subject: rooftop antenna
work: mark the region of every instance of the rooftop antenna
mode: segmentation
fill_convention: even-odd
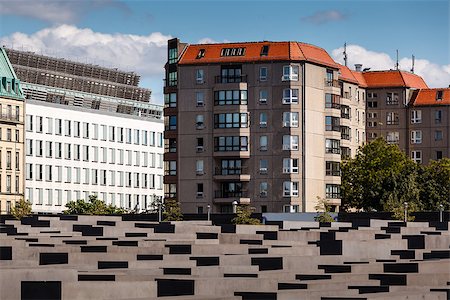
[[[399,63],[398,52],[398,48],[396,51],[396,70],[399,70]]]
[[[344,49],[343,53],[344,57],[344,65],[347,66],[347,56],[346,45],[346,41],[344,44]]]
[[[415,57],[416,56],[412,55],[412,64],[411,73],[414,73],[414,67],[415,61]]]

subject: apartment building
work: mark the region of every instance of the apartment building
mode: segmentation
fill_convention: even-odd
[[[326,51],[316,46],[295,42],[261,42],[187,45],[173,39],[168,41],[168,60],[166,65],[165,94],[165,197],[178,199],[184,212],[204,212],[210,206],[213,212],[231,212],[233,202],[252,205],[258,212],[290,212],[313,211],[318,197],[328,199],[336,211],[340,204],[340,161],[353,154],[364,141],[365,131],[365,83],[361,76],[343,66],[336,64]]]
[[[163,131],[162,106],[151,103],[149,90],[138,87],[139,76],[135,74],[38,55],[31,53],[8,49],[8,53],[13,56],[13,66],[23,78],[22,85],[27,107],[25,122],[25,141],[26,163],[23,174],[26,182],[25,197],[32,202],[33,212],[58,213],[65,209],[65,205],[68,201],[87,198],[90,194],[97,194],[99,198],[107,203],[128,209],[146,210],[150,208],[153,201],[163,196]]]
[[[17,201],[23,199],[24,193],[24,180],[23,176],[24,172],[24,98],[21,87],[21,82],[17,77],[9,61],[5,51],[0,48],[0,145],[0,214],[10,213],[11,209]]]

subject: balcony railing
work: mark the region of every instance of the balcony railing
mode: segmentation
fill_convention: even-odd
[[[3,120],[17,122],[21,122],[21,120],[19,119],[21,119],[19,115],[6,113],[1,113],[0,115],[0,119]]]
[[[247,75],[238,75],[228,76],[224,76],[218,75],[220,76],[215,76],[215,83],[234,83],[247,82]]]
[[[247,175],[247,168],[246,166],[242,166],[240,167],[229,167],[225,168],[217,167],[215,169],[215,175]]]
[[[244,190],[240,191],[228,191],[216,190],[215,193],[215,198],[248,198],[248,191]]]
[[[340,87],[339,85],[339,81],[334,79],[331,80],[325,79],[325,86],[328,87],[335,87],[339,88]]]

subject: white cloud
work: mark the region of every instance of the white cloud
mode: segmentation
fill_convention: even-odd
[[[371,70],[387,70],[395,68],[395,60],[385,53],[372,51],[366,49],[358,45],[348,45],[347,47],[348,67],[353,68],[354,64],[363,64],[363,68],[371,68]],[[414,73],[415,73],[423,77],[427,84],[431,87],[447,87],[450,83],[450,65],[439,65],[425,59],[415,59],[415,64]],[[342,47],[332,50],[332,57],[338,62],[342,64],[344,63],[343,54],[343,47]],[[399,59],[399,65],[400,69],[410,71],[412,64],[412,59],[404,57],[404,58]]]
[[[323,11],[319,11],[313,14],[302,18],[302,20],[318,25],[326,23],[331,22],[341,21],[346,19],[349,17],[347,15],[337,10],[325,10]]]
[[[123,12],[128,13],[130,12],[129,8],[123,3],[113,0],[93,0],[89,1],[85,0],[72,1],[54,0],[32,0],[2,0],[0,3],[0,15],[14,15],[41,20],[47,22],[60,24],[63,23],[73,23],[82,15],[92,10],[108,7],[113,7],[118,9]]]
[[[224,39],[226,40],[220,41],[218,41],[208,37],[206,37],[201,39],[196,43],[199,44],[211,44],[224,43],[228,43],[231,41]]]

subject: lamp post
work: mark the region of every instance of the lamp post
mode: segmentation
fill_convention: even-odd
[[[238,203],[236,200],[232,202],[233,208],[233,214],[236,214],[237,212],[237,207]]]
[[[439,205],[440,215],[439,220],[442,224],[443,220],[443,210],[444,208],[442,204]]]
[[[207,220],[210,221],[210,211],[211,207],[209,203],[207,206]]]
[[[404,222],[407,222],[408,206],[408,203],[406,202],[404,202]]]
[[[158,221],[161,222],[162,220],[162,207],[161,198],[159,196],[155,196],[157,197],[158,209]]]

